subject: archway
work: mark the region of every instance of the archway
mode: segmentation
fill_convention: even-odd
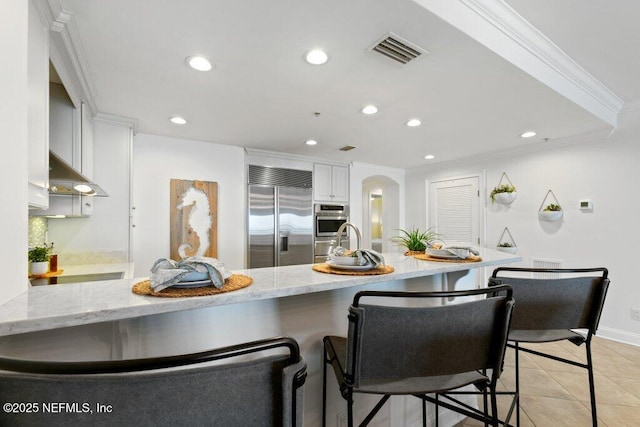
[[[398,183],[389,177],[382,175],[375,175],[365,178],[362,183],[362,248],[370,248],[383,252],[389,252],[394,250],[392,245],[389,240],[393,236],[397,234],[397,230],[400,226],[400,188]]]

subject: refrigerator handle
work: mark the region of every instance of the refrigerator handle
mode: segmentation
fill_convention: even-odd
[[[280,252],[288,252],[288,235],[284,234],[281,234],[280,237]]]

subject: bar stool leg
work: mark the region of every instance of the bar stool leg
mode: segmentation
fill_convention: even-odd
[[[353,394],[351,389],[349,389],[347,393],[348,417],[348,427],[353,427]]]
[[[591,343],[589,339],[586,342],[587,364],[590,392],[591,407],[592,419],[592,423],[593,427],[597,427],[598,423],[597,416],[596,402],[595,389],[594,379],[592,358],[591,349]]]
[[[514,351],[515,349],[515,366],[516,396],[515,395],[516,403],[516,427],[520,427],[520,395],[519,391],[520,387],[519,374],[519,346],[518,342],[515,342]]]
[[[486,416],[488,414],[487,410],[488,406],[487,392],[487,388],[486,387],[483,391],[483,411]],[[488,425],[487,421],[485,421],[484,425],[487,427]],[[486,375],[486,370],[487,369],[483,370],[483,374]]]
[[[325,348],[323,351],[323,378],[322,401],[322,427],[326,427],[326,384],[327,366],[328,362],[327,357],[327,352]]]
[[[494,427],[498,427],[499,425],[498,415],[497,396],[495,392],[495,385],[492,385],[488,388],[490,389],[491,397],[492,419],[492,426]],[[485,405],[485,415],[487,414],[486,407]],[[485,397],[486,395],[486,389],[485,391]]]

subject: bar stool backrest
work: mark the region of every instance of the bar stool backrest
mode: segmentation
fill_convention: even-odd
[[[530,330],[587,329],[590,334],[595,334],[604,302],[609,283],[606,269],[545,269],[499,268],[494,271],[493,275],[489,280],[489,286],[494,286],[507,284],[512,286],[517,305],[514,311],[511,325],[511,329]],[[521,272],[536,273],[560,273],[564,274],[587,273],[591,275],[553,279],[543,278],[531,278],[510,276]]]
[[[368,379],[393,378],[397,379],[454,374],[492,368],[498,378],[501,369],[513,300],[507,287],[503,287],[509,294],[441,306],[405,307],[364,304],[359,304],[357,294],[354,304],[350,307],[347,357],[347,381],[356,387]],[[410,293],[395,292],[362,292],[360,296],[374,297],[404,297],[408,294],[424,300],[454,296],[487,295],[491,290],[481,289],[470,291]]]
[[[97,362],[94,370],[104,373],[91,373],[91,362],[65,362],[49,363],[0,358],[0,367],[24,372],[0,371],[0,393],[4,402],[39,402],[38,411],[29,413],[0,413],[0,425],[36,425],[59,426],[77,425],[106,426],[121,425],[144,426],[169,425],[209,425],[232,426],[260,425],[269,426],[302,426],[302,387],[306,374],[306,362],[300,357],[297,343],[289,338],[276,338],[196,354],[124,361]],[[287,346],[291,354],[252,354],[235,363],[208,362],[222,360]],[[29,371],[50,371],[50,373],[29,373]],[[101,413],[98,404],[103,405]]]

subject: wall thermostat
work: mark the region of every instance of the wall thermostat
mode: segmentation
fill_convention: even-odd
[[[584,210],[582,211],[589,210],[593,210],[593,204],[591,200],[580,200],[580,210]]]

